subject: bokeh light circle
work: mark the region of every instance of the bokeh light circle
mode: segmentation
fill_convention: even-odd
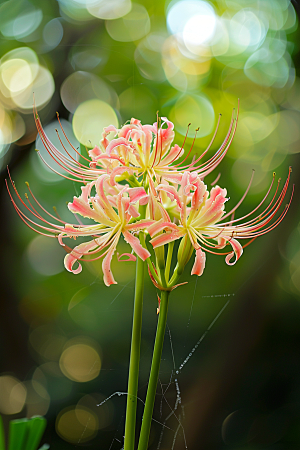
[[[106,83],[99,77],[88,72],[79,71],[73,73],[63,81],[61,88],[61,98],[64,105],[70,112],[74,113],[79,105],[80,105],[86,101],[97,98],[105,103],[112,104],[112,94]]]
[[[56,430],[60,437],[62,437],[65,441],[78,444],[78,442],[83,443],[88,441],[95,437],[97,433],[98,427],[98,419],[96,414],[88,408],[80,406],[74,407],[69,407],[62,410],[57,417],[56,422]]]
[[[172,122],[174,122],[176,130],[184,136],[186,132],[188,123],[192,124],[188,133],[188,137],[193,137],[195,133],[196,128],[200,127],[196,137],[201,137],[206,136],[212,132],[215,120],[215,115],[213,106],[210,100],[204,95],[190,95],[184,94],[176,102],[169,115]]]
[[[0,377],[0,413],[8,415],[16,414],[22,411],[23,407],[24,407],[27,393],[25,386],[19,380],[12,376],[4,375]]]
[[[63,260],[65,253],[59,244],[58,245],[57,239],[50,239],[47,237],[40,235],[38,235],[31,241],[27,249],[27,256],[31,265],[36,272],[43,275],[48,276],[52,276],[59,273],[64,270]]]
[[[51,49],[55,48],[61,41],[63,37],[64,30],[60,20],[57,18],[53,18],[55,19],[50,20],[45,26],[43,30],[43,39],[46,45]]]
[[[31,85],[21,92],[16,94],[12,93],[12,98],[15,104],[21,108],[25,112],[32,113],[32,106],[34,101],[37,108],[40,108],[46,104],[51,98],[55,90],[55,86],[53,77],[51,73],[46,67],[40,66],[38,73]]]
[[[74,342],[74,343],[67,344],[65,349],[62,353],[59,362],[60,368],[65,376],[73,381],[80,382],[87,382],[92,380],[98,376],[100,371],[101,365],[100,357],[96,349],[91,345],[87,343]]]
[[[150,22],[150,18],[146,8],[139,4],[133,3],[132,6],[131,11],[123,17],[119,19],[112,21],[106,21],[106,27],[107,31],[111,38],[117,41],[124,42],[129,42],[138,40],[145,36],[149,33],[151,26]]]
[[[99,143],[102,137],[103,128],[112,125],[118,127],[118,118],[113,108],[109,104],[97,99],[89,100],[81,104],[76,110],[73,117],[72,125],[75,136],[80,143],[88,147],[93,147],[100,144]]]
[[[195,45],[200,45],[205,43],[213,37],[216,25],[216,17],[213,8],[209,5],[204,3],[203,11],[195,15],[188,20],[185,25],[183,31],[183,39],[186,45],[190,44]]]
[[[183,34],[184,41],[189,44],[199,45],[204,43],[213,37],[216,24],[216,16],[213,8],[207,1],[187,0],[183,0],[171,5],[167,15],[167,26],[172,34]]]
[[[107,20],[111,20],[120,18],[125,15],[129,13],[131,9],[131,0],[95,0],[93,1],[89,1],[87,5],[87,9],[92,16],[102,19]]]

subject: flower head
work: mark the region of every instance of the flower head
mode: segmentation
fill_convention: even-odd
[[[225,214],[225,204],[227,200],[227,190],[217,186],[208,191],[207,187],[197,174],[189,172],[183,174],[182,181],[177,189],[173,186],[162,184],[157,187],[158,192],[162,191],[177,205],[177,212],[174,216],[174,222],[161,220],[151,225],[148,230],[152,238],[150,242],[154,248],[158,247],[183,238],[181,245],[185,250],[178,255],[178,266],[184,266],[189,259],[194,248],[196,252],[195,262],[192,270],[192,274],[202,275],[205,265],[205,252],[226,255],[225,261],[229,265],[234,265],[243,253],[243,247],[239,240],[247,239],[249,243],[258,237],[274,229],[283,219],[289,207],[292,197],[279,216],[277,214],[284,200],[290,180],[291,168],[282,189],[278,194],[280,179],[278,182],[276,191],[269,203],[260,214],[248,220],[265,203],[273,185],[275,173],[271,184],[264,198],[254,210],[240,218],[234,220],[233,215],[244,199],[250,187],[253,176],[243,197],[233,209]],[[228,245],[233,249],[225,253],[219,252]]]
[[[174,125],[166,118],[159,118],[151,125],[142,125],[139,120],[133,119],[119,129],[111,125],[104,129],[100,144],[88,151],[89,158],[82,156],[78,150],[72,147],[79,159],[74,158],[63,142],[72,146],[62,128],[63,136],[58,135],[65,154],[57,149],[48,138],[35,111],[36,125],[44,146],[55,162],[64,170],[63,177],[82,183],[81,194],[68,204],[68,208],[76,217],[80,216],[90,221],[86,224],[79,219],[77,224],[67,223],[47,211],[37,200],[29,187],[23,201],[10,177],[11,182],[19,203],[26,209],[26,213],[18,206],[8,186],[9,195],[18,214],[29,227],[41,234],[57,238],[67,252],[64,262],[67,270],[76,274],[82,271],[81,261],[103,259],[102,265],[104,281],[107,286],[116,283],[111,270],[111,261],[122,235],[131,248],[131,252],[121,255],[129,260],[135,260],[137,256],[143,260],[149,259],[148,267],[154,284],[161,289],[173,289],[186,264],[195,250],[195,261],[191,274],[202,275],[205,266],[206,252],[225,255],[226,264],[232,265],[241,257],[244,247],[240,241],[247,238],[247,244],[273,229],[281,222],[289,207],[291,199],[281,213],[277,214],[285,198],[290,178],[290,172],[280,193],[278,184],[275,193],[267,205],[263,207],[270,195],[274,180],[260,204],[250,213],[238,219],[233,217],[249,190],[253,176],[243,197],[231,211],[225,213],[225,205],[228,199],[226,189],[215,185],[209,192],[203,180],[223,159],[231,143],[236,130],[237,118],[232,117],[228,132],[220,148],[204,163],[200,162],[211,147],[218,129],[220,116],[215,132],[207,149],[190,163],[186,162],[192,150],[195,139],[188,153],[184,156],[185,138],[182,146],[172,145],[174,137]],[[177,266],[173,275],[169,278],[173,247],[169,246],[167,261],[163,246],[180,240],[177,257]],[[149,233],[151,237],[150,243],[154,250],[156,267],[151,260],[151,255],[144,238]],[[84,239],[72,249],[65,244],[65,238]],[[255,216],[260,207],[265,209]],[[226,252],[226,246],[232,247]]]
[[[60,243],[67,251],[64,263],[67,270],[76,274],[81,273],[82,267],[78,260],[83,260],[86,255],[89,261],[103,258],[102,266],[104,279],[104,283],[108,286],[116,283],[111,270],[111,260],[122,234],[124,239],[131,247],[135,254],[143,260],[147,259],[150,255],[149,251],[141,245],[140,240],[133,233],[144,229],[153,223],[153,220],[138,219],[140,215],[137,209],[139,205],[145,205],[149,199],[143,187],[134,188],[118,185],[111,186],[109,182],[109,175],[103,174],[98,179],[82,187],[82,195],[73,198],[73,202],[68,204],[69,210],[85,218],[91,219],[93,223],[88,225],[67,223],[47,212],[36,199],[27,183],[29,192],[36,206],[30,201],[28,194],[25,195],[27,205],[21,197],[12,181],[12,185],[19,200],[31,214],[34,220],[26,215],[15,202],[9,189],[9,193],[14,206],[21,219],[31,228],[38,233],[51,237],[57,237]],[[63,238],[82,238],[90,237],[93,239],[76,246],[72,249],[65,245]],[[42,216],[43,212],[56,221],[50,222]],[[136,260],[135,256],[131,254],[124,254],[131,260]],[[91,195],[94,187],[95,195]],[[78,262],[77,268],[73,267]],[[133,218],[134,222],[130,223]]]
[[[130,185],[138,186],[146,183],[155,186],[164,181],[175,185],[180,182],[184,171],[188,170],[199,175],[202,179],[217,167],[224,157],[233,139],[237,125],[238,113],[236,119],[233,112],[227,135],[222,144],[212,157],[202,164],[201,161],[211,148],[217,133],[221,117],[220,114],[216,128],[210,143],[204,152],[198,157],[187,163],[188,158],[192,152],[197,133],[188,152],[184,156],[184,146],[186,142],[187,134],[181,146],[176,144],[172,146],[174,138],[174,124],[164,117],[157,117],[157,121],[151,125],[150,124],[142,125],[139,120],[132,118],[130,122],[119,129],[112,125],[105,128],[99,145],[88,151],[88,157],[83,156],[70,142],[61,125],[58,114],[58,120],[61,128],[62,136],[57,130],[58,138],[64,150],[64,154],[54,146],[46,135],[36,110],[34,110],[36,126],[42,142],[46,150],[58,166],[67,173],[59,175],[77,182],[86,183],[97,180],[101,174],[110,174],[112,178],[119,181],[126,180]],[[73,157],[68,147],[77,155],[78,159]],[[40,157],[47,166],[49,166],[39,151]],[[176,162],[183,156],[182,161]],[[52,168],[54,172],[58,173],[56,169]]]

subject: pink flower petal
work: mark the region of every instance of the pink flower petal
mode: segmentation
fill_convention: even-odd
[[[118,176],[122,175],[125,172],[127,172],[129,176],[134,174],[133,173],[133,172],[129,167],[125,166],[121,166],[113,169],[110,175],[110,184],[113,186],[117,185],[116,184],[115,177]]]
[[[159,232],[167,228],[168,229],[172,230],[179,231],[178,226],[175,224],[171,222],[165,222],[161,220],[162,221],[155,222],[151,225],[149,226],[147,231],[148,231],[151,237],[152,237]]]
[[[146,229],[154,223],[156,222],[153,220],[148,219],[144,219],[142,220],[141,220],[132,224],[127,225],[126,228],[127,230],[134,231],[138,231],[146,228]]]
[[[177,191],[174,186],[167,185],[163,184],[160,184],[157,188],[157,190],[163,190],[173,202],[174,199],[179,207],[180,208],[182,208],[182,203]]]
[[[236,240],[235,239],[231,239],[229,242],[231,245],[233,249],[233,252],[229,253],[226,257],[225,260],[228,265],[234,265],[243,253],[243,248],[241,244]],[[235,256],[235,260],[232,262],[229,261]]]
[[[72,203],[68,203],[68,207],[71,212],[79,214],[83,216],[84,217],[92,219],[96,221],[99,219],[97,214],[94,210],[90,208],[89,204],[84,202],[85,201],[79,198],[75,197],[74,197]]]
[[[73,274],[78,274],[82,271],[82,267],[77,258],[75,257],[70,253],[65,256],[64,261],[65,268],[70,272],[75,273]],[[73,269],[73,265],[77,262],[78,262],[78,266],[77,269]]]
[[[106,153],[111,156],[111,152],[117,147],[121,147],[120,146],[130,149],[129,142],[124,138],[116,138],[118,139],[113,139],[109,144],[106,149]]]
[[[124,230],[123,233],[124,238],[127,243],[131,246],[136,254],[144,261],[150,256],[151,256],[150,252],[144,248],[141,244],[139,239],[131,234],[130,232]]]
[[[133,203],[137,203],[135,202],[140,201],[140,204],[143,205],[147,204],[149,196],[147,194],[144,188],[142,187],[137,187],[135,188],[129,188],[127,192],[128,192],[130,198],[130,202]]]
[[[182,235],[182,233],[178,232],[172,232],[170,233],[165,233],[154,238],[150,240],[151,245],[152,243],[153,248],[155,248],[159,246],[164,245],[175,240],[180,238]]]
[[[195,275],[193,274],[200,276],[202,275],[205,267],[206,255],[201,249],[197,249],[199,250],[196,250],[196,256],[195,260],[191,273],[191,275]]]
[[[117,283],[114,278],[111,269],[111,261],[116,248],[116,244],[110,248],[105,257],[102,263],[103,277],[104,282],[106,286],[109,286],[113,284],[117,284]]]
[[[121,254],[117,253],[117,257],[119,262],[136,261],[136,256],[130,253],[124,253],[120,255]],[[126,259],[121,259],[123,256],[124,258],[124,256],[128,258]]]
[[[82,267],[80,263],[78,261],[78,268],[73,270],[73,266],[78,259],[80,259],[84,254],[88,254],[89,250],[92,250],[98,246],[98,244],[93,240],[88,242],[79,245],[74,248],[71,253],[67,254],[64,259],[64,263],[65,267],[68,271],[73,273],[76,274],[80,273],[82,271]]]
[[[140,216],[140,214],[138,210],[132,205],[130,204],[128,208],[128,212],[132,217],[136,218]]]

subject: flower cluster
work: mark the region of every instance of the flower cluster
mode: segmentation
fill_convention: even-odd
[[[234,137],[237,121],[233,116],[226,136],[222,144],[212,157],[202,164],[201,160],[211,147],[218,129],[220,118],[209,146],[200,156],[187,163],[193,148],[193,143],[188,153],[184,155],[185,138],[182,146],[172,145],[174,137],[174,125],[165,118],[160,118],[152,125],[142,125],[139,120],[133,119],[118,130],[113,125],[104,129],[100,145],[88,151],[89,158],[83,156],[73,147],[62,129],[63,137],[58,134],[65,153],[60,152],[50,141],[44,131],[38,116],[35,111],[36,125],[44,146],[55,162],[64,170],[63,177],[82,183],[81,195],[68,204],[68,209],[78,217],[78,224],[67,223],[47,211],[38,201],[27,184],[29,193],[22,199],[9,175],[18,203],[14,199],[12,192],[8,189],[13,204],[21,219],[31,228],[41,234],[57,238],[67,252],[64,262],[67,270],[76,274],[82,270],[81,261],[103,258],[102,264],[104,283],[108,286],[116,283],[111,270],[111,262],[121,235],[131,248],[130,252],[119,256],[123,260],[135,260],[137,256],[144,261],[148,260],[149,273],[154,284],[161,289],[172,290],[195,250],[195,259],[191,274],[202,275],[205,265],[206,253],[223,254],[228,265],[235,264],[243,252],[242,240],[247,239],[247,244],[276,227],[286,214],[291,201],[277,214],[284,200],[290,179],[290,172],[280,192],[279,179],[275,192],[268,203],[264,205],[271,194],[275,175],[266,194],[258,206],[248,214],[238,219],[233,216],[249,190],[253,176],[244,195],[234,208],[225,214],[225,204],[228,199],[226,190],[216,185],[209,191],[203,180],[223,159]],[[180,241],[177,254],[177,265],[172,276],[169,276],[174,241]],[[65,245],[65,238],[89,238],[73,248]],[[81,162],[72,156],[64,144],[63,140],[82,158]],[[167,243],[170,248],[166,260],[164,247]],[[84,225],[78,215],[91,220]]]

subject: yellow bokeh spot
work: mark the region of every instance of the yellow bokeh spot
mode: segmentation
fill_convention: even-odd
[[[67,344],[67,348],[63,351],[59,362],[60,368],[64,375],[73,381],[80,382],[87,382],[92,380],[98,376],[100,371],[101,366],[101,362],[100,357],[97,351],[90,344],[82,343],[75,343],[73,344]]]
[[[117,41],[124,42],[129,42],[134,41],[140,39],[145,36],[149,33],[151,27],[149,15],[146,8],[139,4],[133,3],[131,11],[123,17],[119,19],[111,21],[106,21],[106,27],[107,31],[111,38]]]
[[[76,407],[72,406],[74,407],[63,409],[58,416],[56,422],[56,430],[59,435],[65,440],[72,443],[81,443],[86,442],[92,439],[96,435],[98,428],[98,419],[95,413],[93,413],[90,409],[83,407]]]
[[[118,119],[116,113],[110,105],[98,99],[92,99],[94,100],[89,100],[79,105],[74,114],[72,124],[75,136],[80,143],[90,148],[98,145],[102,137],[103,128],[112,125],[118,127]]]
[[[193,137],[195,133],[196,128],[200,127],[199,131],[197,134],[198,137],[206,136],[212,132],[215,119],[215,115],[213,107],[211,103],[207,97],[203,95],[182,95],[177,101],[170,113],[170,120],[175,123],[175,129],[183,135],[186,133],[188,123],[192,124],[188,133],[188,137]]]
[[[33,75],[29,64],[25,60],[21,59],[12,59],[3,63],[1,69],[1,73],[2,79],[7,89],[13,93],[22,91],[28,87],[32,83],[33,79]]]
[[[45,105],[51,98],[54,92],[55,88],[54,80],[52,74],[47,68],[40,66],[37,75],[30,85],[25,89],[20,92],[11,92],[12,99],[17,106],[32,113],[32,105],[34,100],[36,107],[41,107]]]
[[[27,392],[25,386],[17,379],[11,376],[4,375],[0,377],[0,412],[7,415],[16,414],[20,412],[23,408],[25,403]]]
[[[130,12],[131,8],[131,0],[97,0],[87,4],[87,9],[92,16],[102,19],[110,20],[119,18],[125,15]]]

